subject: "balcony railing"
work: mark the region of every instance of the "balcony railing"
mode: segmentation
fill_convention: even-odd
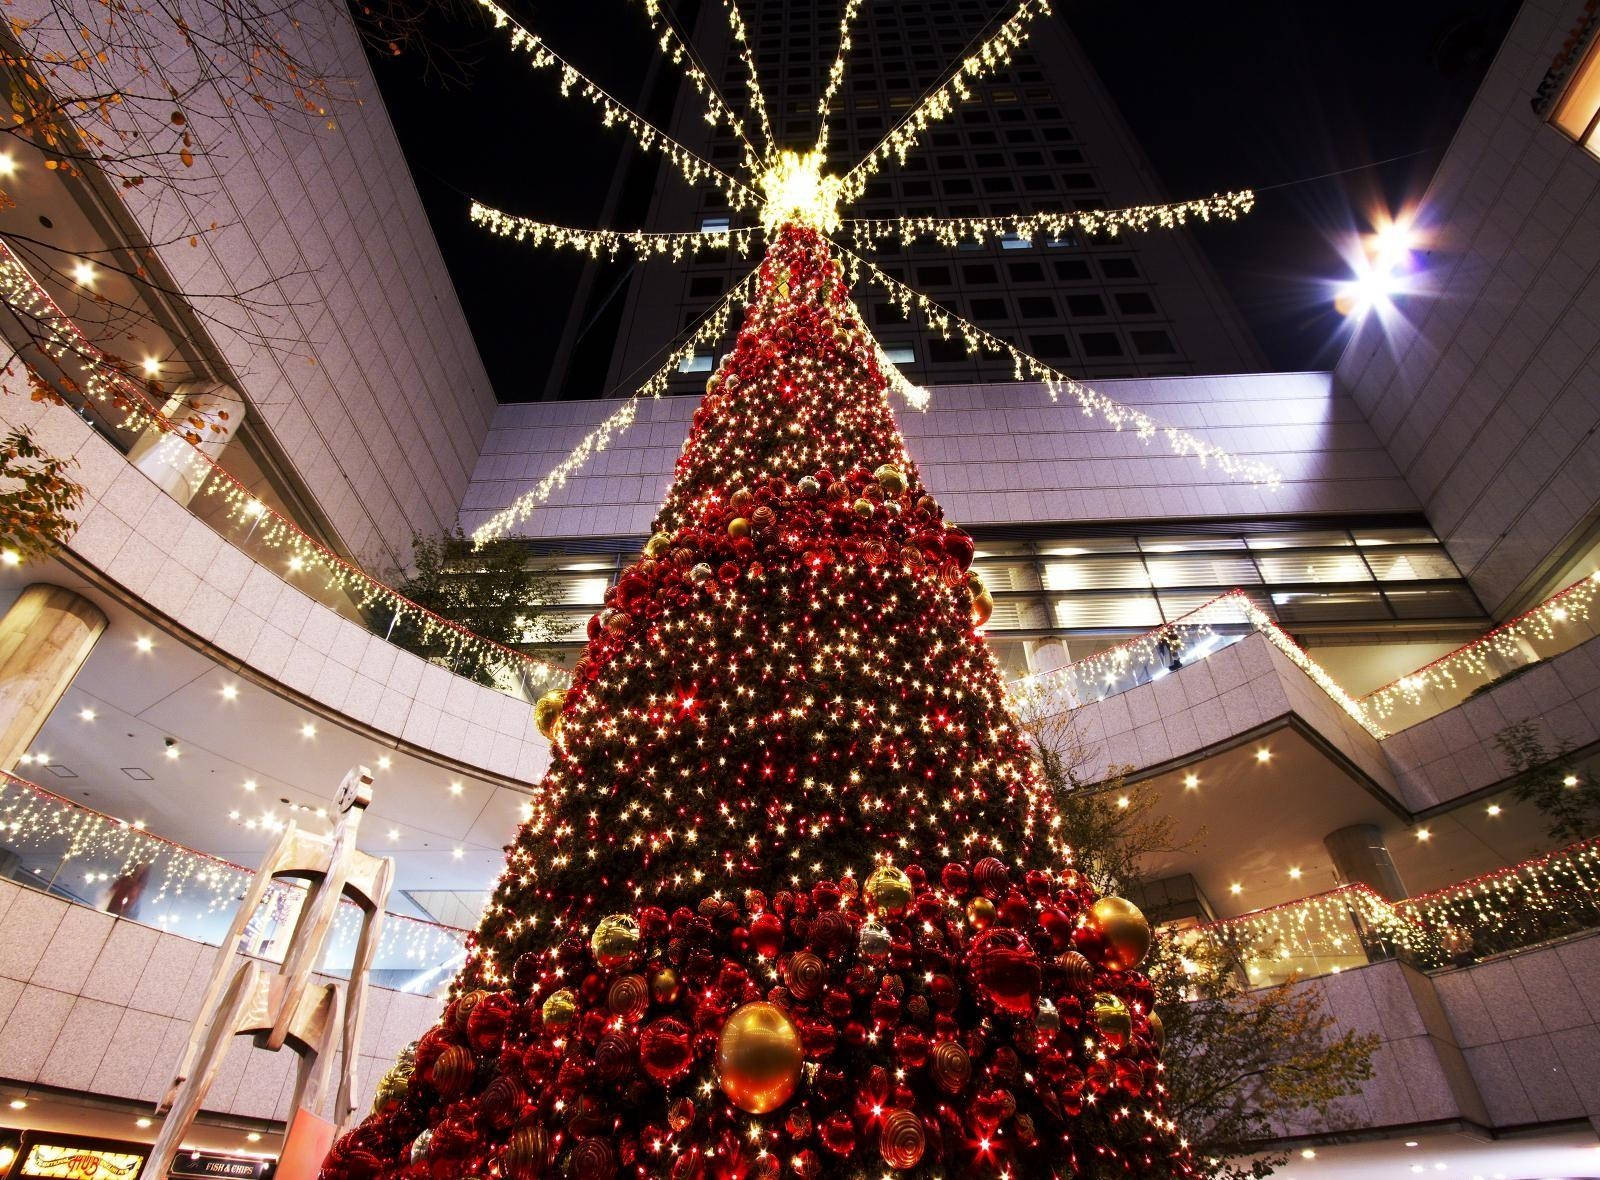
[[[166,417],[160,395],[127,372],[123,363],[102,351],[64,311],[5,242],[0,239],[0,285],[7,290],[9,302],[27,312],[39,336],[27,354],[42,377],[48,364],[57,372],[52,391],[124,453],[137,432],[153,428],[187,443],[183,455],[206,494],[219,498],[225,511],[207,522],[237,548],[328,608],[386,638],[402,620],[430,641],[441,640],[449,655],[441,658],[455,671],[490,670],[495,688],[526,700],[567,680],[569,674],[560,667],[488,639],[416,603],[317,541],[286,515],[257,497],[248,486],[201,449],[191,427]]]
[[[227,933],[254,871],[156,836],[135,825],[83,806],[12,775],[0,774],[0,878],[198,941],[218,945]],[[464,959],[467,931],[390,913],[386,915],[371,976],[375,983],[397,990],[439,995]],[[280,883],[272,887],[246,929],[239,951],[274,961],[280,961],[307,890]],[[341,904],[321,971],[333,975],[346,975],[353,960],[361,914],[352,903]]]
[[[1334,972],[1388,958],[1399,958],[1424,971],[1453,967],[1600,928],[1600,841],[1598,837],[1422,895],[1392,903],[1360,883],[1175,933],[1181,938],[1210,940],[1236,955],[1252,984],[1261,986]]]
[[[1147,633],[1050,672],[1023,677],[1010,683],[1012,697],[1026,712],[1046,715],[1092,703],[1161,679],[1184,666],[1206,658],[1254,634],[1260,634],[1319,685],[1329,697],[1377,739],[1386,736],[1384,729],[1373,721],[1359,703],[1345,691],[1242,590],[1230,590],[1193,611]]]

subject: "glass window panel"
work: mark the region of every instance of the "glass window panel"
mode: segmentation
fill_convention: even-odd
[[[592,612],[586,612],[577,614],[559,614],[552,616],[560,622],[560,628],[552,642],[581,641],[587,639],[587,625]],[[525,636],[524,642],[530,642]]]
[[[1218,593],[1213,591],[1181,591],[1164,590],[1158,595],[1161,607],[1168,621],[1176,620],[1208,604],[1218,597]],[[1234,599],[1231,606],[1218,605],[1210,608],[1204,621],[1216,625],[1233,624],[1244,625],[1250,622],[1243,604]],[[1270,615],[1274,614],[1270,598],[1265,592],[1258,591],[1249,593],[1250,600]]]
[[[1071,557],[1094,553],[1117,553],[1137,551],[1137,545],[1133,537],[1091,537],[1040,543],[1038,551],[1044,557]]]
[[[557,602],[564,604],[586,604],[601,605],[606,590],[610,584],[610,578],[606,573],[573,577],[562,577],[557,582],[558,597]]]
[[[1381,581],[1440,580],[1459,578],[1459,572],[1442,548],[1369,552],[1364,555],[1375,576]]]
[[[1397,617],[1409,619],[1476,617],[1481,615],[1481,610],[1466,586],[1390,588],[1384,592]]]
[[[1407,528],[1357,528],[1352,530],[1357,545],[1365,547],[1371,546],[1429,544],[1433,545],[1438,544],[1438,538],[1427,527],[1409,527]]]
[[[1142,560],[1136,556],[1122,557],[1090,557],[1067,561],[1050,561],[1044,565],[1045,587],[1052,590],[1082,590],[1149,587],[1151,583]]]
[[[1265,581],[1272,583],[1319,582],[1365,582],[1373,580],[1360,554],[1353,551],[1346,553],[1294,552],[1277,555],[1258,553],[1256,559]]]
[[[1161,535],[1157,536],[1142,536],[1138,539],[1141,550],[1147,553],[1182,553],[1207,550],[1243,550],[1245,546],[1244,539],[1236,537]]]
[[[1320,530],[1277,533],[1265,536],[1246,538],[1250,549],[1259,551],[1292,548],[1321,547],[1345,547],[1353,544],[1349,535],[1342,531],[1329,531]]]
[[[1054,604],[1056,625],[1065,628],[1151,628],[1163,622],[1154,595],[1146,594],[1110,595],[1075,596],[1058,600]]]
[[[1551,121],[1574,139],[1584,144],[1592,151],[1600,155],[1600,140],[1597,136],[1597,120],[1600,116],[1600,41],[1596,41],[1568,82],[1566,91],[1552,113]]]
[[[1041,602],[1035,599],[1013,598],[1001,598],[996,602],[986,628],[991,631],[1040,630],[1050,626],[1048,616]]]
[[[1213,553],[1146,557],[1146,563],[1155,587],[1201,586],[1217,586],[1230,587],[1238,585],[1257,584],[1261,581],[1254,562],[1248,554]]]
[[[1041,588],[1037,570],[1031,561],[1023,563],[976,562],[973,568],[979,573],[990,592],[1034,590]]]
[[[1280,621],[1287,624],[1323,621],[1377,620],[1391,617],[1380,595],[1376,590],[1342,590],[1338,591],[1293,591],[1272,593],[1272,603]]]

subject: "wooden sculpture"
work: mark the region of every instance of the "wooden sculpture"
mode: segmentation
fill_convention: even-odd
[[[358,766],[345,775],[337,797],[340,819],[330,837],[301,831],[290,821],[266,855],[242,901],[221,948],[177,1072],[156,1112],[169,1112],[150,1156],[152,1177],[166,1175],[216,1076],[232,1036],[251,1035],[256,1047],[277,1052],[286,1044],[300,1056],[284,1153],[288,1155],[297,1127],[315,1128],[333,1066],[335,1029],[342,1025],[343,1062],[332,1122],[342,1128],[355,1112],[356,1064],[362,1031],[366,977],[375,955],[393,872],[393,859],[363,853],[355,847],[362,816],[372,799],[372,778],[367,766]],[[304,880],[309,887],[279,970],[238,953],[242,934],[271,885],[280,880]],[[351,899],[364,913],[345,996],[337,983],[314,983],[312,973],[321,961],[341,898]]]

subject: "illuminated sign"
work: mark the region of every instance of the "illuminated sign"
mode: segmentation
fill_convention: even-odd
[[[271,1165],[269,1160],[231,1157],[200,1152],[181,1153],[174,1161],[168,1173],[169,1177],[213,1177],[231,1180],[260,1180],[270,1174]]]
[[[26,1131],[9,1175],[14,1180],[140,1180],[149,1153],[146,1145],[68,1135]]]

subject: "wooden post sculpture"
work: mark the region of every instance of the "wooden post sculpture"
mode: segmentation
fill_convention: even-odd
[[[302,1111],[314,1121],[332,1073],[334,1030],[342,1024],[343,1065],[334,1108],[334,1124],[344,1128],[356,1109],[356,1064],[362,1031],[366,977],[375,955],[393,872],[394,860],[361,852],[355,847],[362,816],[372,799],[372,778],[367,766],[358,766],[345,775],[336,801],[341,817],[331,837],[302,832],[290,821],[266,855],[242,901],[222,946],[176,1075],[157,1112],[170,1112],[150,1156],[152,1176],[165,1176],[199,1110],[233,1035],[251,1035],[256,1047],[276,1051],[286,1044],[300,1056],[285,1148],[286,1155]],[[304,880],[309,886],[279,971],[238,954],[241,935],[271,885],[285,879]],[[313,985],[312,974],[321,960],[341,898],[349,898],[364,912],[345,997],[337,984]]]

